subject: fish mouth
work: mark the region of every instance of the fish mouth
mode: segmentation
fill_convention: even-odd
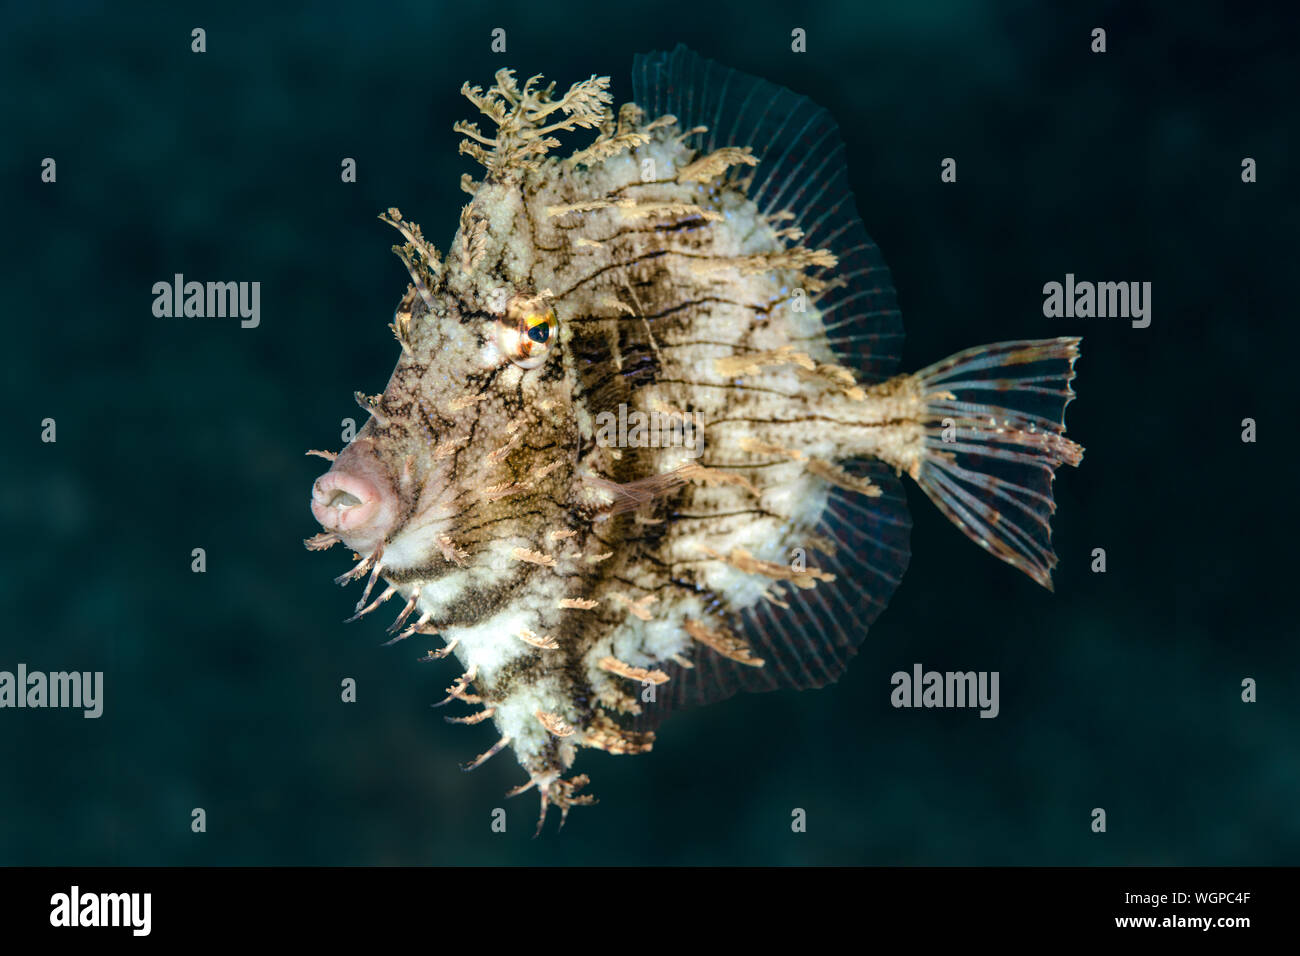
[[[364,503],[361,498],[341,489],[337,489],[325,507],[329,508],[348,509]]]
[[[362,552],[369,551],[383,542],[395,519],[397,508],[396,496],[376,468],[356,459],[345,463],[341,455],[331,470],[317,479],[312,488],[311,512],[323,528],[338,535],[349,547]]]

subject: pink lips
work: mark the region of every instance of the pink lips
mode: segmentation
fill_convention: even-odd
[[[313,486],[311,508],[314,517],[327,530],[337,533],[349,547],[359,551],[369,551],[383,542],[396,517],[397,501],[387,477],[371,455],[356,453],[355,446],[351,446],[338,457],[330,471],[318,478]]]

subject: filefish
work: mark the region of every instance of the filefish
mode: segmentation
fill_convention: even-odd
[[[563,92],[503,68],[489,88],[461,88],[483,119],[452,126],[483,173],[460,179],[470,197],[445,255],[394,207],[380,216],[403,240],[393,247],[410,279],[389,326],[402,351],[383,393],[355,396],[369,418],[343,450],[312,488],[311,511],[324,530],[304,543],[315,551],[342,542],[357,562],[338,582],[365,581],[354,620],[397,598],[392,641],[435,641],[420,660],[456,659],[460,666],[443,702],[467,709],[449,721],[494,724],[497,738],[466,770],[509,748],[527,776],[511,795],[535,788],[541,799],[539,833],[549,810],[590,803],[586,774],[570,774],[581,747],[631,755],[651,750],[658,725],[673,711],[747,691],[819,687],[835,682],[898,585],[909,559],[910,520],[901,479],[912,479],[970,540],[1048,589],[1057,559],[1050,542],[1054,471],[1083,457],[1063,426],[1080,339],[1014,341],[968,349],[912,374],[897,374],[903,331],[890,273],[862,223],[848,180],[844,144],[830,115],[803,97],[680,48],[634,58],[633,101],[614,109],[609,77],[592,76]]]

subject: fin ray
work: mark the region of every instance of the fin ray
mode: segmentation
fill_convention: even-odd
[[[1052,547],[1050,520],[1056,509],[1052,488],[1056,469],[1062,464],[1079,465],[1084,449],[1065,436],[1064,411],[1075,394],[1071,386],[1080,339],[1067,337],[1048,340],[1006,342],[960,352],[916,374],[927,400],[924,448],[917,480],[929,498],[967,537],[1048,589],[1058,559]],[[997,404],[975,400],[991,392]]]
[[[786,609],[763,600],[733,616],[731,623],[749,642],[755,655],[766,661],[762,667],[745,666],[700,647],[689,670],[669,661],[659,665],[671,675],[671,680],[658,688],[658,700],[646,704],[637,726],[651,729],[675,710],[716,702],[738,693],[822,687],[839,680],[878,615],[889,602],[909,563],[911,520],[901,482],[892,469],[878,461],[844,462],[850,472],[867,478],[881,489],[880,497],[870,497],[827,483],[827,502],[819,521],[805,531],[793,530],[788,540],[792,547],[807,540],[807,564],[836,576],[809,589],[785,588]]]

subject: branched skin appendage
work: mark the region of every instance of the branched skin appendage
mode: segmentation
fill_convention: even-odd
[[[923,388],[909,376],[866,389],[838,364],[816,308],[795,308],[791,289],[819,292],[835,256],[803,246],[787,215],[763,216],[746,195],[745,171],[756,162],[743,143],[700,155],[672,116],[648,118],[632,103],[612,113],[607,78],[592,77],[561,95],[502,70],[490,90],[463,89],[493,128],[458,122],[462,150],[484,166],[482,181],[461,180],[471,197],[444,257],[395,209],[382,216],[405,240],[394,248],[411,278],[391,325],[403,352],[383,394],[363,403],[372,416],[313,489],[313,511],[326,530],[306,543],[316,550],[340,541],[359,556],[347,579],[363,582],[358,618],[399,596],[393,640],[442,638],[424,660],[455,656],[462,669],[446,690],[456,723],[493,722],[496,739],[467,769],[510,747],[529,777],[515,792],[537,788],[543,812],[591,802],[584,775],[565,778],[581,746],[622,754],[647,752],[655,739],[628,724],[668,675],[662,668],[711,653],[753,668],[765,666],[736,627],[736,613],[765,600],[780,609],[790,591],[826,586],[835,575],[784,563],[791,543],[805,543],[832,487],[880,494],[834,464],[847,457],[874,456],[907,473],[918,468],[927,426]],[[703,447],[613,447],[601,440],[598,417],[620,407],[703,423]],[[558,133],[597,129],[595,140],[560,160]]]

